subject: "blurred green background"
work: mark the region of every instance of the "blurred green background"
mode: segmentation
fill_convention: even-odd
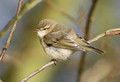
[[[0,65],[0,79],[4,82],[17,82],[38,68],[49,62],[51,59],[46,55],[41,46],[38,38],[36,33],[32,32],[35,30],[36,26],[40,20],[45,19],[52,19],[58,22],[58,23],[66,25],[72,28],[75,32],[81,36],[83,36],[84,33],[82,27],[86,24],[85,22],[90,8],[92,4],[91,0],[48,0],[48,3],[47,3],[43,1],[26,13],[24,15],[19,21],[17,24],[17,26],[13,36],[12,39],[11,43],[3,60],[3,61]],[[95,53],[91,52],[88,52],[86,60],[85,68],[84,72],[82,76],[82,82],[120,82],[120,37],[119,35],[117,36],[108,36],[101,39],[96,42],[91,44],[92,45],[97,47],[107,52],[103,55],[99,55]],[[98,35],[99,34],[104,32],[109,29],[115,28],[119,28],[120,27],[119,18],[120,20],[119,14],[120,16],[120,0],[98,0],[93,16],[93,22],[92,20],[90,35],[90,39]],[[55,66],[51,66],[35,76],[31,78],[28,82],[77,82],[78,71],[79,63],[81,56],[81,52],[78,52],[71,56],[70,60],[66,61],[60,62]],[[4,27],[11,18],[15,15],[17,9],[18,1],[20,0],[0,0],[0,31]],[[1,38],[0,39],[0,49],[1,51],[4,46],[5,42],[6,41],[10,31],[10,28],[7,33]],[[71,17],[78,20],[79,24],[76,24],[73,19],[69,18]],[[24,0],[25,3],[28,0]],[[48,4],[52,2],[52,5]],[[66,13],[68,15],[66,15],[62,13]]]

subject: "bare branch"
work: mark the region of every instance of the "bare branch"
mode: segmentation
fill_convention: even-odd
[[[95,9],[96,5],[98,1],[99,0],[92,0],[92,4],[88,14],[88,17],[86,23],[85,32],[84,36],[85,40],[88,40],[89,36],[90,29],[91,23],[91,18]],[[83,52],[82,55],[80,62],[79,66],[80,64],[79,68],[78,77],[78,82],[81,82],[82,72],[83,74],[85,64],[86,52]]]
[[[13,24],[12,28],[7,40],[5,45],[3,49],[2,50],[1,54],[0,55],[0,62],[1,62],[3,58],[10,43],[11,39],[16,27],[17,21],[21,18],[23,14],[32,8],[37,4],[43,0],[28,0],[23,6],[21,12],[20,11],[22,4],[23,0],[20,0],[19,3],[17,11],[16,16],[8,22],[8,23],[0,33],[0,37],[2,37],[11,25]]]
[[[43,66],[30,74],[21,80],[20,82],[25,82],[30,79],[30,78],[34,76],[46,68],[55,64],[57,63],[54,61],[52,61],[48,63]]]
[[[40,2],[43,0],[28,0],[23,6],[21,12],[19,12],[21,8],[23,0],[18,1],[20,2],[18,6],[21,6],[17,9],[17,13],[8,23],[2,30],[1,32],[0,30],[0,37],[2,37],[7,31],[11,25],[15,24],[15,22],[16,22],[22,17],[24,13],[28,11]]]
[[[92,43],[105,36],[105,33],[101,33],[103,34],[100,34],[94,38],[86,42],[91,43]]]
[[[115,28],[117,29],[112,29],[108,30],[104,33],[100,34],[94,38],[88,41],[88,43],[92,43],[105,36],[116,35],[120,35],[120,28]]]
[[[106,32],[105,34],[106,36],[111,35],[120,35],[120,28],[115,28],[117,29],[111,29],[107,31]]]
[[[13,26],[7,40],[5,45],[3,49],[2,50],[1,54],[0,55],[0,62],[1,62],[4,56],[9,45],[13,34],[16,27],[16,23],[17,23],[16,21],[13,25]],[[23,1],[24,0],[20,0],[18,5],[18,9],[17,10],[16,15],[20,13],[21,8]],[[7,30],[9,28],[4,28]]]

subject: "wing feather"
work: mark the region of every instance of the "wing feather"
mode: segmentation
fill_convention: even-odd
[[[69,32],[67,32],[60,30],[60,31],[49,33],[51,34],[46,35],[43,39],[46,44],[47,46],[47,44],[51,44],[51,46],[61,48],[70,49],[75,51],[80,50],[85,50],[81,48],[80,48],[76,42],[70,38],[69,38],[65,36],[69,36]]]

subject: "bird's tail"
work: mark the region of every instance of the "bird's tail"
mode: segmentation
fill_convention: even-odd
[[[97,48],[95,48],[91,46],[89,46],[89,45],[85,47],[89,48],[90,51],[93,51],[99,54],[101,54],[106,53],[104,51]]]

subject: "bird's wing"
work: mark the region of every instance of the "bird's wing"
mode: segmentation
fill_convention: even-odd
[[[80,50],[85,50],[83,49],[72,39],[67,37],[67,36],[71,36],[69,34],[69,32],[66,32],[62,30],[59,31],[50,33],[51,34],[46,35],[43,39],[46,44],[46,45],[60,48],[70,49],[75,51]]]

